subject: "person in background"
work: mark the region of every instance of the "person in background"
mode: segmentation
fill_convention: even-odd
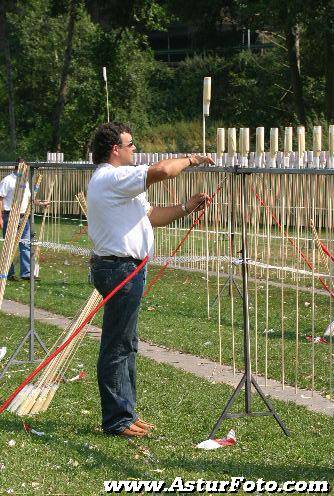
[[[164,226],[193,212],[204,209],[209,197],[204,193],[197,193],[181,204],[164,207],[151,206],[146,197],[146,191],[155,183],[178,176],[185,168],[214,163],[210,157],[195,155],[182,158],[163,160],[150,166],[133,164],[135,147],[130,127],[118,122],[103,124],[97,129],[92,143],[94,163],[97,167],[88,186],[88,233],[93,243],[93,252],[91,260],[91,274],[94,285],[103,297],[134,271],[144,258],[153,256],[153,227]],[[100,351],[97,366],[98,381],[102,408],[102,427],[105,434],[141,437],[147,435],[154,426],[139,417],[136,411],[136,356],[138,345],[137,323],[139,309],[146,277],[146,266],[105,304],[104,311]]]
[[[18,165],[15,165],[13,172],[3,178],[0,183],[0,227],[3,231],[3,237],[5,237],[7,229],[11,206],[17,178]],[[20,263],[20,277],[24,280],[30,280],[30,247],[29,243],[30,237],[30,223],[28,218],[19,243]],[[21,208],[19,227],[28,206],[31,195],[29,185],[27,181],[24,193]],[[15,274],[14,264],[12,264],[8,274],[7,279],[13,281],[19,281],[19,278]],[[35,200],[35,204],[43,206],[45,209],[49,204],[47,201]],[[18,164],[22,159],[18,158],[17,161]]]

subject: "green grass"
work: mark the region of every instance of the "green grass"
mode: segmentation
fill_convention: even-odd
[[[46,432],[43,437],[25,434],[21,420],[8,412],[0,416],[0,463],[6,467],[0,472],[0,495],[12,488],[14,494],[71,495],[89,496],[103,494],[103,480],[163,479],[169,483],[178,475],[185,479],[228,480],[235,476],[243,476],[249,479],[262,478],[266,480],[334,480],[332,460],[332,442],[334,431],[332,418],[308,412],[303,408],[275,401],[276,408],[293,435],[287,439],[272,418],[225,420],[219,433],[223,437],[231,427],[236,430],[238,445],[209,452],[197,450],[194,444],[206,439],[232,389],[222,384],[214,384],[189,374],[181,372],[168,365],[158,364],[143,358],[138,359],[138,410],[143,417],[155,423],[157,428],[150,438],[130,443],[120,438],[103,436],[99,428],[100,418],[95,369],[98,343],[90,339],[86,339],[74,360],[68,375],[76,375],[80,363],[88,374],[83,381],[62,385],[48,411],[28,421],[35,430]],[[1,323],[10,330],[6,343],[11,353],[27,326],[29,320],[0,314]],[[25,372],[15,372],[29,367],[18,365],[12,368],[1,389],[1,398],[14,389]],[[59,332],[55,327],[38,324],[38,331],[50,344]],[[264,405],[254,396],[254,408],[262,410]],[[12,448],[7,444],[12,439],[16,444]],[[241,399],[235,409],[242,408]]]
[[[254,371],[264,375],[266,365],[265,360],[266,346],[268,351],[267,376],[294,385],[297,380],[298,387],[313,388],[325,394],[333,394],[333,346],[321,344],[313,345],[307,342],[305,336],[313,334],[321,335],[332,318],[328,296],[316,294],[314,304],[314,330],[312,326],[312,297],[310,293],[299,292],[299,327],[298,368],[296,364],[296,292],[291,289],[284,289],[283,298],[280,287],[269,286],[269,320],[266,326],[266,288],[264,283],[259,281],[256,285],[251,282],[249,294],[251,327],[251,343]],[[204,274],[169,269],[143,302],[140,320],[141,338],[162,345],[219,361],[221,352],[222,363],[234,364],[237,369],[243,369],[243,333],[242,302],[234,290],[234,312],[232,329],[231,299],[225,289],[221,298],[221,320],[220,337],[218,330],[218,305],[212,307],[210,320],[207,319],[206,285]],[[88,283],[88,258],[64,252],[57,253],[50,250],[43,250],[41,258],[41,281],[36,283],[35,305],[70,317],[75,315],[93,289]],[[87,235],[80,236],[82,229],[78,220],[61,220],[59,241],[89,247]],[[5,297],[29,304],[29,285],[25,282],[18,283],[8,282]],[[217,292],[217,277],[210,277],[211,305]],[[46,240],[54,238],[53,226],[47,224]],[[158,269],[152,265],[149,269],[148,279],[154,276]],[[7,328],[0,327],[0,340],[7,336]],[[284,340],[282,341],[281,311],[284,315]],[[235,269],[236,274],[242,274],[240,266]],[[101,314],[94,321],[101,324]],[[271,330],[270,334],[264,334],[266,327]],[[312,365],[314,360],[315,367],[313,376]],[[222,276],[221,285],[226,280]],[[174,239],[170,245],[176,245]]]
[[[143,301],[140,322],[141,338],[162,345],[219,361],[220,340],[217,321],[217,304],[212,308],[210,321],[206,317],[206,285],[203,274],[176,270],[167,270],[164,276]],[[253,370],[261,374],[265,374],[265,347],[268,346],[268,377],[281,380],[284,372],[284,379],[287,384],[294,385],[296,380],[296,293],[290,289],[285,289],[283,296],[284,306],[284,340],[282,345],[281,312],[281,288],[270,287],[269,298],[269,317],[268,328],[274,331],[266,336],[265,285],[258,283],[257,290],[251,282],[249,295],[251,324],[251,344],[253,359]],[[36,306],[68,316],[73,317],[93,289],[87,282],[88,266],[86,258],[70,254],[44,251],[41,272],[41,281],[36,284]],[[333,369],[333,345],[318,344],[313,346],[307,342],[305,336],[312,334],[312,305],[304,306],[312,302],[310,294],[301,292],[299,304],[299,335],[297,381],[298,386],[315,389],[325,394],[333,393],[332,379]],[[242,301],[234,292],[234,329],[231,328],[231,300],[225,289],[221,299],[221,345],[222,363],[229,364],[235,363],[236,368],[241,370],[243,366]],[[328,296],[315,295],[315,321],[314,335],[321,335],[331,319]],[[26,282],[16,283],[8,282],[5,297],[27,303],[29,302],[29,288]],[[210,277],[211,304],[217,291],[216,277]],[[150,266],[148,280],[156,273],[157,267]],[[257,297],[257,329],[255,325],[255,293]],[[315,363],[314,380],[312,373],[312,364],[313,358]],[[6,327],[0,330],[4,337],[7,333]],[[257,363],[255,359],[256,350],[255,342],[257,338]],[[282,367],[282,355],[283,351],[285,371]],[[101,315],[94,321],[101,324]],[[232,352],[233,339],[235,348],[234,358]]]

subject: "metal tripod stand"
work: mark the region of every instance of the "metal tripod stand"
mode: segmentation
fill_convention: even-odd
[[[285,434],[289,437],[290,433],[271,403],[255,380],[251,372],[250,345],[249,303],[248,302],[248,278],[247,255],[247,224],[246,220],[247,204],[247,171],[241,171],[241,208],[242,230],[242,269],[243,291],[243,321],[244,343],[244,366],[245,370],[242,378],[235,390],[227,402],[219,418],[213,428],[209,436],[210,440],[214,438],[224,419],[229,418],[267,416],[273,416]],[[262,412],[258,412],[252,411],[251,402],[251,393],[252,385],[268,409]],[[228,413],[244,387],[245,394],[245,411],[240,413]],[[240,174],[236,165],[235,173]]]
[[[226,279],[212,303],[212,307],[216,304],[218,300],[223,294],[226,288],[229,296],[232,296],[233,286],[236,290],[238,295],[242,300],[242,293],[237,283],[235,276],[235,271],[231,262],[229,264],[229,272]],[[236,205],[233,200],[235,197],[235,185],[232,174],[229,179],[230,184],[231,196],[232,201],[230,206],[231,210],[231,216],[230,214],[231,222],[231,232],[229,238],[230,256],[232,260],[234,255],[235,239],[235,217],[236,219],[235,210]]]
[[[29,314],[29,329],[28,331],[21,341],[3,369],[0,374],[0,378],[1,380],[12,364],[17,364],[32,363],[41,361],[35,357],[35,341],[39,344],[46,354],[49,352],[44,342],[38,334],[35,328],[35,318],[34,314],[35,310],[35,282],[34,278],[35,270],[35,247],[34,243],[36,235],[34,225],[34,188],[33,184],[34,168],[30,165],[29,174],[29,184],[31,193],[30,202],[30,241],[29,239],[30,247],[30,291]],[[28,360],[17,360],[16,358],[24,346],[28,341],[29,345]]]

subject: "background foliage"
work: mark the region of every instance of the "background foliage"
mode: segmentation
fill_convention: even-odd
[[[58,97],[63,92],[64,106],[60,113],[60,134],[57,145],[68,159],[86,158],[92,132],[98,123],[106,120],[105,90],[101,67],[107,66],[111,117],[129,122],[144,150],[196,150],[201,143],[197,137],[202,111],[202,80],[204,76],[212,75],[211,130],[214,140],[214,126],[277,126],[331,122],[334,90],[334,72],[333,1],[277,1],[215,0],[180,3],[173,0],[158,1],[136,0],[107,2],[103,0],[2,0],[0,10],[0,160],[12,159],[18,154],[30,159],[44,159],[48,149],[53,152],[55,120]],[[156,59],[148,41],[150,30],[164,30],[177,19],[192,26],[197,34],[193,42],[194,54],[177,64],[171,65]],[[239,45],[241,33],[245,27],[252,29],[253,45],[251,50]],[[65,66],[68,46],[69,19],[72,14],[74,29],[68,71]],[[222,22],[231,27],[224,42],[219,35]]]

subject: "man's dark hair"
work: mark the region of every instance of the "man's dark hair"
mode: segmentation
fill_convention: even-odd
[[[113,146],[121,143],[121,133],[128,133],[132,134],[130,128],[126,125],[122,123],[118,122],[111,122],[102,124],[98,127],[94,135],[92,142],[92,151],[93,163],[96,165],[107,161]]]
[[[14,165],[14,171],[17,171],[20,163],[24,161],[25,160],[21,157],[19,157],[16,159],[16,163]]]

